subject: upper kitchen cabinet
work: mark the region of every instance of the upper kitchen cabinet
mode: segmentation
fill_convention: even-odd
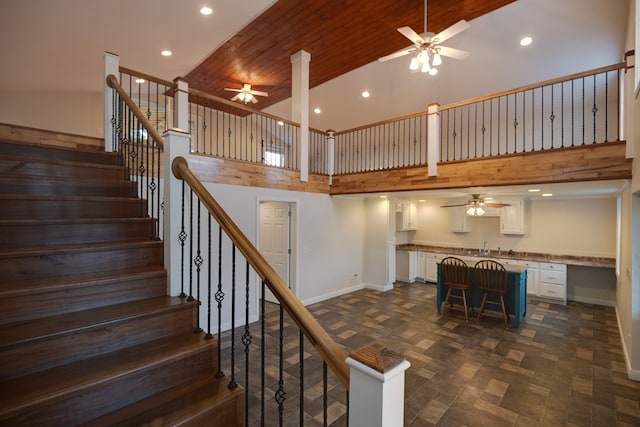
[[[451,232],[469,232],[468,217],[466,213],[466,208],[463,206],[459,207],[453,207],[447,208],[449,221],[448,225]]]
[[[524,203],[523,199],[511,199],[502,201],[511,205],[500,208],[501,212],[500,217],[500,232],[503,234],[512,234],[521,235],[525,234],[524,225]]]
[[[416,203],[411,201],[405,201],[396,203],[396,231],[409,231],[417,229],[417,212]]]

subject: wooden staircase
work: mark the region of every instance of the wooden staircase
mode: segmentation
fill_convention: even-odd
[[[175,425],[242,426],[243,399],[240,386],[229,391],[227,378],[217,378],[217,340],[204,340],[204,333],[194,333],[196,322],[196,303],[167,295],[167,279],[163,264],[163,242],[150,239],[154,221],[141,212],[146,202],[137,198],[135,186],[126,180],[114,154],[92,150],[53,146],[9,135],[0,135],[0,426],[108,426]]]

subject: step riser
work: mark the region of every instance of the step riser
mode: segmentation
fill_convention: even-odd
[[[36,158],[52,160],[74,161],[79,162],[95,163],[109,165],[116,165],[118,161],[116,154],[97,151],[90,151],[67,149],[62,149],[59,147],[49,147],[42,145],[16,144],[0,141],[0,154],[5,155],[18,156],[26,158]]]
[[[28,341],[0,347],[0,381],[6,380],[49,368],[84,359],[163,337],[179,333],[193,333],[195,322],[195,311],[190,303],[183,306],[141,317],[127,318],[101,325],[90,325],[83,329],[48,336]]]
[[[0,180],[0,193],[9,194],[73,196],[92,196],[115,197],[136,197],[137,193],[135,183],[125,181],[112,183],[111,182],[99,183],[101,182],[91,183],[79,181],[63,182],[55,182],[47,180],[43,180],[29,179],[30,180],[16,181]]]
[[[154,229],[155,221],[148,219],[144,221],[118,222],[109,223],[105,222],[71,223],[50,224],[46,223],[42,224],[31,223],[25,224],[0,224],[0,250],[27,248],[32,247],[35,243],[39,247],[72,244],[111,242],[136,239],[141,240],[150,238]]]
[[[160,391],[166,390],[203,375],[215,376],[214,365],[214,349],[210,347],[205,347],[196,354],[140,372],[134,372],[105,384],[95,385],[86,390],[80,390],[74,395],[59,401],[43,402],[23,410],[9,419],[1,421],[3,426],[48,425],[76,425],[113,411],[117,410]]]
[[[41,199],[3,198],[0,202],[0,217],[7,219],[53,219],[76,218],[121,218],[141,216],[146,210],[145,202],[137,199],[120,200],[116,202],[108,200],[57,199],[49,200]]]
[[[27,255],[19,254],[0,256],[0,271],[4,272],[0,280],[0,289],[2,286],[2,282],[45,278],[50,276],[93,273],[159,266],[163,264],[163,248],[161,241],[138,245],[121,245],[99,249],[91,248],[81,248],[83,249],[32,253]]]
[[[98,165],[85,164],[57,163],[28,159],[0,158],[0,173],[11,174],[15,176],[28,176],[33,175],[37,176],[61,178],[119,180],[125,179],[124,169],[120,167],[98,167]]]
[[[126,277],[121,280],[81,284],[71,287],[42,289],[27,296],[13,297],[15,296],[0,297],[0,310],[2,317],[0,324],[11,323],[66,313],[133,301],[165,295],[167,290],[167,283],[166,272],[154,275],[150,274]]]

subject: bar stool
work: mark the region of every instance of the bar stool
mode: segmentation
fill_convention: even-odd
[[[467,293],[471,288],[471,284],[469,280],[469,267],[464,261],[456,257],[447,257],[441,260],[441,270],[443,277],[444,285],[448,288],[445,300],[443,302],[443,306],[442,315],[446,309],[450,309],[464,312],[466,321],[468,321],[468,311],[470,306],[472,314],[475,314],[473,306],[467,302]],[[463,307],[455,306],[452,300],[461,300]]]
[[[504,296],[507,291],[507,271],[503,265],[493,260],[480,260],[475,265],[475,271],[478,287],[483,292],[483,296],[479,312],[476,321],[478,321],[482,315],[492,317],[502,317],[505,323],[505,327],[509,328],[509,318],[504,301]],[[502,310],[502,316],[497,316],[483,312],[486,304],[500,305]],[[491,296],[500,298],[492,300],[487,297]]]

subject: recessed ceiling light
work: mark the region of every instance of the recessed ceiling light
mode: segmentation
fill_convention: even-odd
[[[371,95],[370,94],[369,92],[365,90],[365,91],[362,92],[362,97],[367,98]]]
[[[423,203],[427,200],[422,199],[419,200],[420,203]]]
[[[378,196],[382,199],[386,199],[388,197],[384,195],[380,195],[382,196]]]
[[[520,45],[523,46],[528,46],[532,43],[533,39],[529,36],[524,36],[520,41]]]
[[[212,9],[209,7],[205,6],[200,9],[200,13],[204,15],[208,15],[212,14]]]
[[[317,107],[313,110],[315,112],[313,113],[319,114],[321,113],[321,109]]]
[[[141,84],[145,82],[146,81],[142,78],[136,78],[135,82],[139,84]]]
[[[545,197],[550,197],[554,194],[550,193],[543,193],[542,196]]]
[[[161,53],[161,55],[167,57],[172,55],[172,52],[169,50],[163,50]]]
[[[528,192],[539,192],[542,190],[534,188],[533,189],[529,189]]]

